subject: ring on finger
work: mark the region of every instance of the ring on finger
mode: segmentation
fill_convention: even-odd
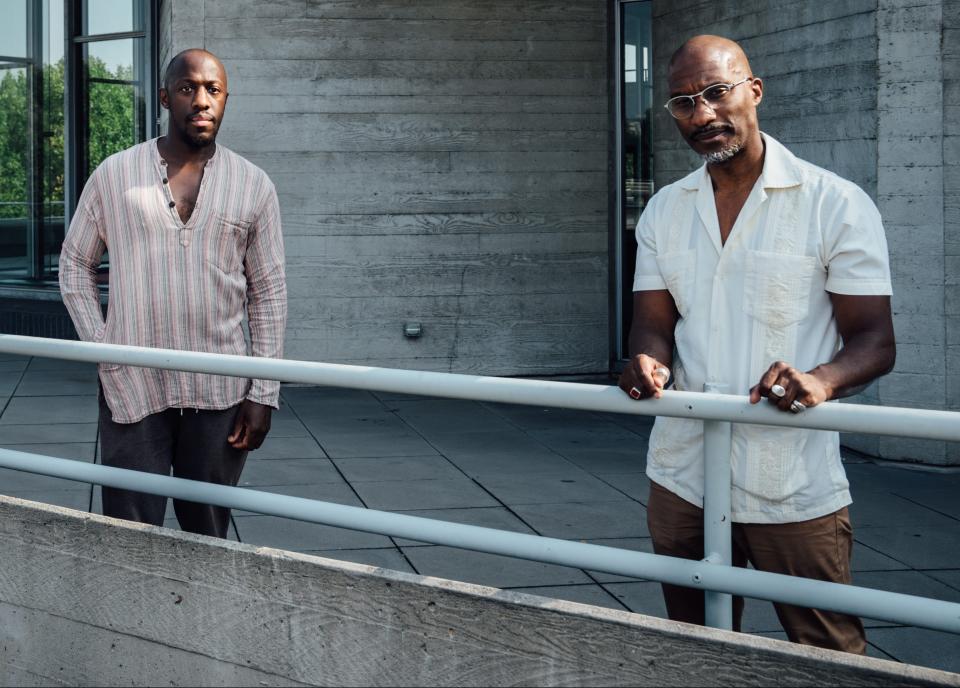
[[[631,398],[638,400],[641,398],[641,391],[635,386],[630,389],[628,393]]]
[[[784,397],[786,393],[786,389],[779,384],[773,384],[770,389],[770,394],[780,398]]]
[[[796,414],[806,410],[807,406],[798,400],[794,400],[791,404],[790,411]]]

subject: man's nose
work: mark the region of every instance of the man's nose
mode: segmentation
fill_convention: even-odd
[[[716,118],[715,109],[701,96],[697,96],[694,101],[694,111],[689,120],[691,124],[695,124],[697,126],[701,126],[712,121]]]
[[[195,109],[205,109],[209,107],[210,103],[210,97],[205,87],[200,86],[194,90],[193,105]]]

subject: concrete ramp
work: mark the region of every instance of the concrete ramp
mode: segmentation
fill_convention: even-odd
[[[480,685],[625,685],[921,685],[960,686],[960,675],[798,646],[768,639],[701,628],[640,615],[185,534],[0,496],[0,685]]]

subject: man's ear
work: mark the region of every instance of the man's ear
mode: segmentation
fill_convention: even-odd
[[[164,109],[170,109],[168,93],[165,87],[161,87],[159,90],[159,101],[161,105]]]

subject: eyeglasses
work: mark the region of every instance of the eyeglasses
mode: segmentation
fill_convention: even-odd
[[[687,119],[693,116],[696,109],[696,98],[701,97],[707,106],[712,107],[722,102],[735,87],[754,79],[753,77],[748,77],[739,82],[731,84],[721,83],[710,85],[697,94],[676,96],[668,100],[664,106],[675,119]]]

